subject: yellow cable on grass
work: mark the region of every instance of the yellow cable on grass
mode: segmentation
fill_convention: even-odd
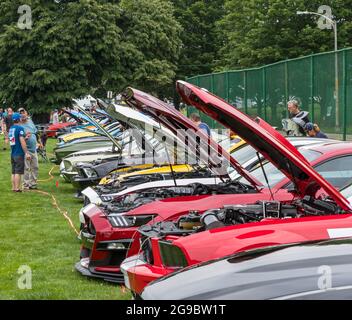
[[[50,178],[42,180],[38,180],[38,182],[46,182],[50,181],[54,179],[54,175],[53,177],[52,172],[54,170],[56,166],[54,165],[50,170],[48,173],[48,174],[50,177]]]
[[[59,211],[68,222],[70,226],[76,234],[78,237],[79,233],[78,231],[75,227],[72,221],[68,215],[68,212],[64,210],[59,207],[58,202],[54,195],[51,193],[39,190],[32,190],[30,191],[38,193],[44,195],[45,195],[52,198],[52,205]],[[50,181],[54,179],[54,177],[52,174],[52,172],[56,166],[53,166],[48,173],[48,174],[50,177],[50,178],[42,180],[37,180],[40,182],[46,182]]]

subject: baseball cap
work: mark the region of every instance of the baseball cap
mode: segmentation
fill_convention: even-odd
[[[306,131],[310,131],[314,129],[314,127],[313,123],[309,122],[305,124],[304,128]]]
[[[13,113],[12,118],[13,121],[17,121],[21,120],[21,116],[20,113],[16,112],[17,113]]]

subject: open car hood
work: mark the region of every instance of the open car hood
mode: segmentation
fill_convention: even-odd
[[[91,119],[92,123],[100,130],[102,134],[109,138],[112,142],[114,147],[120,152],[122,152],[122,147],[118,141],[99,123],[92,117],[90,115],[84,108],[77,104],[76,103],[76,107],[86,116]]]
[[[253,177],[232,157],[217,143],[205,134],[189,119],[180,112],[162,101],[142,91],[128,87],[122,95],[127,104],[149,115],[169,129],[177,136],[177,130],[187,130],[191,129],[193,132],[197,132],[197,136],[203,141],[208,141],[208,144],[203,143],[199,144],[200,153],[207,159],[209,168],[217,175],[223,175],[216,170],[221,161],[218,155],[219,154],[223,156],[222,160],[225,159],[255,188],[262,187],[262,185],[258,180]],[[192,148],[188,148],[188,152],[192,152]],[[189,143],[192,138],[187,136]],[[208,151],[209,146],[211,150],[210,155]],[[197,144],[193,140],[193,145]]]
[[[124,106],[113,104],[115,105],[109,105],[106,109],[110,116],[116,120],[123,122],[132,127],[143,131],[146,125],[152,126],[154,130],[155,129],[162,130],[163,133],[174,136],[172,132],[166,128],[162,126],[152,118],[128,106]]]
[[[298,191],[302,196],[305,195],[315,196],[320,187],[344,210],[351,210],[351,206],[347,200],[333,186],[314,170],[307,160],[302,156],[292,144],[266,122],[258,117],[254,120],[242,112],[232,106],[222,99],[205,90],[184,81],[177,81],[176,87],[184,102],[195,107],[226,127],[231,129],[239,135],[243,139],[270,161],[290,179],[297,184]]]

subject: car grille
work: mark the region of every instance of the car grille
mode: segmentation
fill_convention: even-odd
[[[126,257],[126,251],[122,251],[120,252],[111,252],[110,255],[111,253],[109,264],[109,266],[120,266],[124,259],[125,261]]]

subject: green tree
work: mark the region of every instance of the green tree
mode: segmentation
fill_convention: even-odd
[[[249,0],[245,1],[235,0],[227,0],[225,4],[226,13],[218,24],[218,30],[224,38],[224,42],[221,52],[223,57],[218,69],[250,67],[272,63],[277,61],[315,53],[333,50],[333,32],[329,30],[322,30],[317,27],[317,16],[299,16],[295,13],[299,10],[316,12],[321,5],[321,1],[311,0]],[[330,6],[334,16],[338,18],[339,47],[351,45],[351,41],[352,19],[351,0],[328,0],[323,3]]]
[[[177,19],[182,26],[183,30],[181,37],[183,43],[177,73],[178,77],[182,78],[200,74],[210,73],[217,64],[219,57],[219,50],[221,46],[221,42],[216,27],[216,23],[224,15],[224,0],[172,0],[175,7],[175,15]]]
[[[180,37],[182,28],[173,15],[174,9],[171,2],[163,0],[121,0],[120,7],[122,14],[119,20],[119,24],[123,30],[121,55],[122,61],[122,73],[125,78],[125,82],[138,87],[155,93],[160,94],[164,91],[166,87],[171,85],[174,78],[181,47],[182,43]],[[122,85],[117,89],[122,89]]]
[[[72,98],[88,94],[105,95],[108,90],[117,92],[129,85],[134,85],[144,89],[156,88],[171,83],[174,77],[180,45],[180,27],[173,16],[173,9],[170,2],[163,0],[102,1],[96,0],[63,1],[59,3],[45,0],[28,0],[27,4],[32,8],[33,29],[23,30],[16,25],[19,17],[17,10],[23,1],[15,0],[2,0],[0,7],[0,99],[8,104],[25,105],[38,112],[49,109],[55,106],[69,105]]]

